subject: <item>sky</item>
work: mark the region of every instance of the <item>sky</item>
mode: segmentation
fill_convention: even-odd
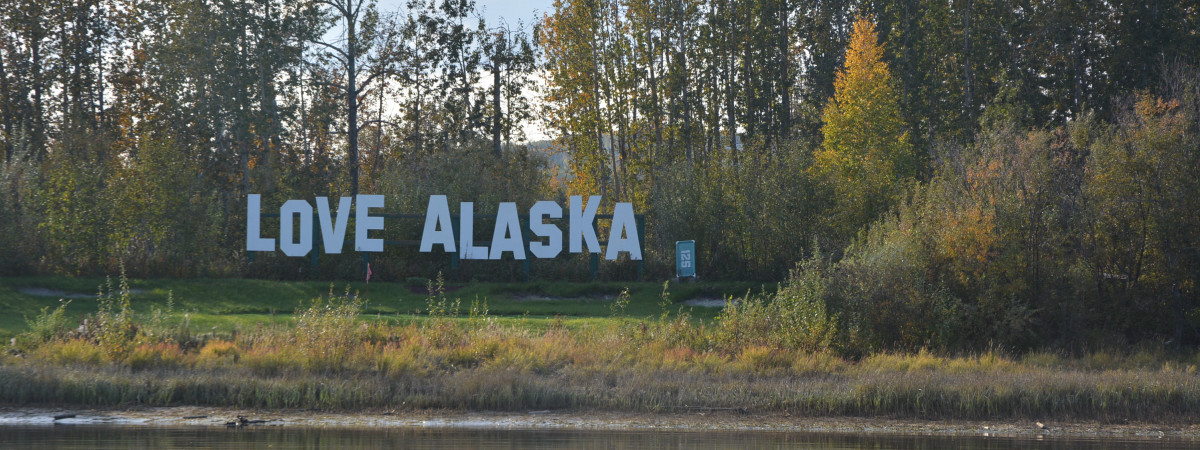
[[[501,18],[505,20],[511,25],[516,25],[519,20],[524,21],[527,27],[532,25],[536,18],[540,18],[542,14],[550,12],[553,8],[553,0],[475,0],[477,11],[481,12],[489,26],[500,23]],[[407,0],[378,0],[378,8],[381,12],[404,11]]]

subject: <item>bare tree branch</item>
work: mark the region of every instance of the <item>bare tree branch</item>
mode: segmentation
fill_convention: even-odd
[[[327,5],[332,7],[343,15],[349,15],[349,12],[339,3],[335,2],[331,0],[315,0],[314,4],[323,5]]]
[[[360,83],[355,93],[357,95],[361,94],[369,85],[371,83],[377,78],[392,72],[393,71],[387,70],[378,70],[368,75],[366,79]]]
[[[347,61],[349,57],[346,52],[342,49],[326,42],[318,40],[312,40],[311,42],[316,44],[321,45],[333,50],[338,53],[342,57],[338,60],[343,66],[347,66]]]

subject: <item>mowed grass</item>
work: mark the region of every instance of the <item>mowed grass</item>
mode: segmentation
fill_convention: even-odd
[[[411,280],[406,282],[357,282],[281,281],[238,279],[129,279],[131,308],[141,313],[166,308],[171,297],[174,317],[187,314],[194,329],[226,332],[262,324],[285,323],[297,309],[307,307],[313,298],[350,293],[366,300],[362,316],[399,323],[421,319],[427,308],[429,280]],[[580,283],[535,281],[523,283],[483,283],[445,284],[444,291],[449,300],[459,300],[460,312],[465,314],[473,301],[486,302],[489,315],[500,319],[523,318],[533,326],[544,326],[544,321],[559,315],[570,322],[584,318],[605,318],[612,315],[610,305],[627,288],[630,300],[622,315],[632,317],[647,317],[661,314],[662,283]],[[116,278],[88,277],[12,277],[0,278],[0,337],[6,340],[27,329],[27,320],[35,318],[45,308],[58,308],[61,300],[70,302],[66,310],[67,317],[80,318],[97,311],[96,294],[102,290],[118,291]],[[682,302],[692,299],[724,299],[776,288],[753,283],[721,283],[677,283],[670,285],[671,313],[684,306],[696,320],[713,319],[721,308],[687,307]]]

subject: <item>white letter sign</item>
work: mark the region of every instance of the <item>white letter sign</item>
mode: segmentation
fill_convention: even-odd
[[[419,252],[431,252],[434,244],[441,244],[445,252],[456,252],[451,219],[446,195],[430,195]]]
[[[332,220],[329,204],[327,197],[317,197],[316,200],[322,238],[324,242],[325,252],[329,254],[340,254],[344,243],[352,198],[348,197],[341,197],[338,205],[336,221]]]
[[[588,252],[593,253],[600,253],[600,247],[595,229],[592,225],[596,215],[598,207],[601,201],[601,196],[590,196],[586,210],[581,204],[581,196],[571,196],[569,204],[569,251],[573,253],[581,253],[583,240],[587,242]]]
[[[375,252],[383,252],[383,240],[377,238],[373,239],[368,236],[369,230],[382,230],[384,226],[384,222],[383,217],[369,216],[369,208],[382,208],[384,205],[384,196],[380,195],[358,195],[356,201],[356,226],[355,245],[356,251]]]
[[[512,202],[504,202],[499,204],[496,223],[491,244],[490,260],[499,260],[504,252],[512,252],[515,259],[522,260],[526,259],[524,245],[516,203]]]
[[[307,255],[312,247],[312,217],[313,211],[311,205],[303,200],[289,200],[282,205],[280,212],[280,247],[287,256],[298,257]],[[300,229],[298,239],[294,234],[293,223],[295,216],[299,216],[299,223]]]
[[[639,244],[639,237],[632,203],[620,202],[615,204],[605,258],[609,260],[616,260],[619,252],[628,252],[631,260],[641,260],[642,256]]]
[[[544,244],[539,241],[533,241],[529,243],[530,253],[539,258],[553,258],[558,256],[562,249],[562,241],[561,230],[554,225],[545,223],[543,218],[548,217],[557,219],[562,217],[562,209],[557,203],[549,201],[538,201],[530,208],[530,229],[533,235],[548,238],[548,242]]]
[[[274,239],[262,238],[260,225],[261,217],[261,196],[258,194],[247,194],[247,251],[266,251],[270,252],[275,250],[275,243]]]

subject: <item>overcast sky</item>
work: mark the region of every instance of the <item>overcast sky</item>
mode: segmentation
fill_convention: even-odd
[[[553,7],[553,0],[476,0],[476,10],[481,13],[489,26],[501,23],[499,19],[504,19],[511,25],[516,25],[519,20],[523,21],[528,28],[544,13],[549,13]],[[378,8],[381,12],[404,11],[407,0],[378,0]]]

